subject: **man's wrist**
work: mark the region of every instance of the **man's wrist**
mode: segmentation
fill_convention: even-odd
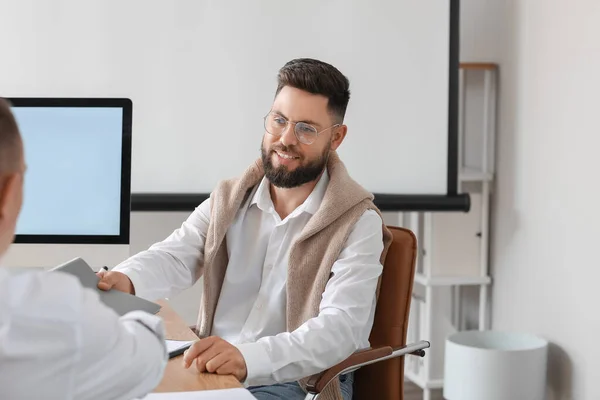
[[[126,276],[129,283],[129,292],[131,295],[135,295],[135,287],[129,276],[127,274],[123,274]]]
[[[143,281],[136,270],[131,268],[124,268],[120,270],[116,268],[116,270],[124,274],[128,279],[130,284],[129,293],[133,295],[137,296],[150,301],[156,300],[150,297],[152,296],[147,296],[150,294],[144,287]]]
[[[252,386],[257,381],[269,380],[272,373],[272,364],[267,349],[263,343],[256,342],[254,343],[244,343],[235,345],[243,356],[246,366],[246,377],[240,382],[245,386]]]

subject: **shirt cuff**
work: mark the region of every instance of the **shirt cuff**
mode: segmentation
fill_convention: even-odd
[[[143,311],[136,310],[127,313],[121,317],[121,320],[132,320],[138,322],[149,330],[165,345],[164,341],[166,336],[163,322],[161,318]]]
[[[149,301],[155,301],[156,299],[151,298],[150,293],[145,287],[141,278],[136,270],[132,268],[114,268],[113,271],[117,271],[122,273],[126,275],[130,280],[133,286],[135,295],[136,296]]]
[[[254,342],[256,343],[245,343],[235,345],[241,353],[245,360],[247,371],[247,376],[244,382],[242,382],[243,386],[245,387],[268,384],[272,383],[272,364],[266,348],[262,343]]]

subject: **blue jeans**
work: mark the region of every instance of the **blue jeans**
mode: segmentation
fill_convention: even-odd
[[[304,400],[306,394],[300,387],[297,382],[289,382],[291,383],[278,384],[266,386],[259,386],[249,387],[248,389],[256,399],[261,400]],[[354,377],[353,372],[339,377],[343,400],[351,400],[353,391],[353,381]]]

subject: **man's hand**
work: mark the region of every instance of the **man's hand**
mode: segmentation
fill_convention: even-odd
[[[131,294],[135,294],[134,288],[132,283],[128,276],[120,272],[114,271],[105,271],[103,270],[97,273],[97,275],[100,279],[98,283],[98,288],[102,290],[107,291],[114,288],[114,289]]]
[[[246,363],[240,351],[234,346],[220,337],[213,336],[195,342],[184,354],[183,362],[185,368],[189,368],[195,358],[197,368],[199,372],[203,372],[216,373],[222,375],[233,375],[241,382],[245,380],[247,375],[247,368]]]

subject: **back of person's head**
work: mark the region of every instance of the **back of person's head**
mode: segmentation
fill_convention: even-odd
[[[296,88],[314,94],[322,95],[328,98],[328,110],[334,118],[337,123],[342,123],[345,115],[350,96],[349,81],[338,69],[331,65],[322,61],[306,58],[301,58],[289,61],[279,70],[278,77],[278,84],[276,95],[280,92],[283,87],[288,86]]]
[[[22,142],[18,127],[14,116],[11,111],[9,104],[6,100],[0,98],[0,256],[4,253],[13,240],[16,226],[16,222],[22,205],[23,185],[24,163]]]

